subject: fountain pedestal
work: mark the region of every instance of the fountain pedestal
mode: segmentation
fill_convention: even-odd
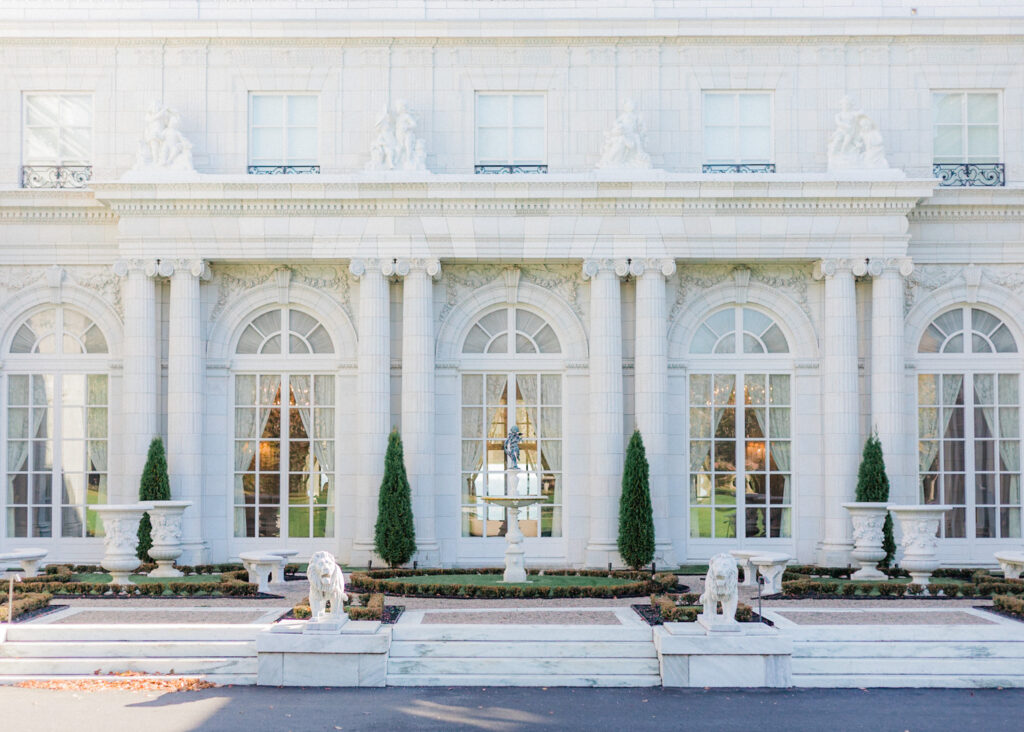
[[[520,507],[542,502],[543,498],[539,496],[520,496],[513,493],[512,495],[483,497],[482,500],[490,504],[504,506],[506,510],[507,529],[506,534],[507,547],[505,553],[505,569],[502,582],[507,583],[528,583],[524,559],[525,551],[522,545],[524,536],[519,525],[518,516]],[[506,488],[509,492],[518,487],[518,480],[521,469],[509,467],[506,471]]]

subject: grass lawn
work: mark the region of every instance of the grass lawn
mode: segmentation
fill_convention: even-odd
[[[194,575],[177,578],[153,578],[143,575],[131,575],[130,580],[137,584],[149,584],[161,582],[216,583],[221,582],[221,574]],[[109,583],[112,578],[110,574],[104,573],[84,573],[82,574],[74,574],[71,581],[76,582],[99,583]]]
[[[453,574],[451,575],[424,575],[392,578],[388,581],[402,582],[416,585],[429,584],[472,585],[485,586],[541,586],[554,587],[577,586],[619,586],[629,584],[635,581],[621,578],[593,576],[530,575],[530,583],[511,583],[507,585],[503,583],[501,574]]]

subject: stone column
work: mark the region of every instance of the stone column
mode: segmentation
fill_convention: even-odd
[[[823,514],[824,518],[819,562],[827,566],[845,566],[849,561],[852,548],[851,521],[842,504],[854,499],[860,452],[857,328],[855,278],[866,273],[866,261],[853,259],[830,259],[819,262],[815,269],[815,278],[825,280],[824,356],[822,372],[823,454],[824,469]]]
[[[111,487],[110,503],[132,502],[138,499],[139,482],[144,466],[150,441],[158,435],[159,396],[157,355],[159,332],[156,316],[156,291],[154,277],[157,272],[157,260],[126,259],[117,261],[113,268],[116,275],[123,278],[122,295],[125,307],[123,353],[123,365],[120,438],[123,457],[121,480]]]
[[[872,278],[871,366],[871,427],[877,431],[882,446],[890,484],[890,500],[912,502],[913,494],[907,483],[910,430],[906,430],[904,400],[904,279],[914,270],[910,258],[872,258],[867,266]]]
[[[668,314],[666,300],[666,279],[677,270],[673,259],[653,259],[643,261],[633,260],[631,267],[637,272],[636,287],[635,359],[634,374],[635,423],[643,438],[650,470],[650,486],[655,526],[656,550],[657,563],[666,566],[677,564],[674,556],[669,507],[669,477],[666,470],[667,450],[668,369],[667,339],[668,335]]]
[[[433,311],[433,280],[441,274],[440,262],[436,259],[398,260],[395,266],[397,275],[404,276],[403,292],[401,425],[407,471],[413,495],[418,561],[427,566],[437,566],[440,562],[439,548],[436,536],[434,482],[435,425],[434,420],[434,380],[435,346]]]
[[[586,551],[587,566],[603,566],[610,562],[620,563],[617,547],[617,521],[624,447],[623,430],[623,393],[620,277],[629,272],[626,262],[607,259],[594,259],[583,262],[583,276],[591,280],[591,318],[589,364],[590,398],[590,530]]]
[[[205,347],[201,315],[200,281],[210,279],[209,265],[202,259],[166,259],[160,261],[159,274],[170,279],[167,403],[168,426],[167,455],[172,497],[177,500],[191,501],[191,506],[184,512],[181,563],[190,565],[205,562],[206,546],[202,534],[203,496],[203,434]]]
[[[390,343],[389,286],[385,275],[393,272],[392,263],[378,260],[352,260],[349,271],[359,280],[357,407],[358,411],[358,431],[357,446],[359,457],[356,487],[355,534],[350,560],[351,564],[364,564],[374,557],[374,534],[379,486],[382,478],[387,439],[390,428]]]

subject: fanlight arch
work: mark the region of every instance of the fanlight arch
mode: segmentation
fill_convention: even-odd
[[[959,306],[944,312],[932,320],[923,333],[918,344],[918,354],[974,354],[1017,353],[1018,349],[1015,338],[1009,328],[1003,320],[989,311],[977,307]]]
[[[689,352],[696,355],[711,354],[789,354],[789,346],[786,336],[774,318],[759,310],[740,305],[734,305],[710,314],[697,328],[690,342]]]
[[[323,323],[303,310],[289,306],[284,306],[265,311],[253,317],[243,329],[236,345],[235,354],[246,355],[316,355],[331,354],[335,352],[333,341]]]
[[[78,311],[64,306],[50,306],[39,310],[26,317],[16,330],[10,345],[9,353],[13,355],[30,354],[51,355],[82,355],[107,354],[109,350],[107,340],[97,323],[89,317]]]
[[[478,319],[470,329],[463,342],[462,354],[560,354],[562,349],[559,339],[551,325],[542,317],[528,310],[514,306],[508,306],[489,312]]]

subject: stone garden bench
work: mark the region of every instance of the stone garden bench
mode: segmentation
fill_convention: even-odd
[[[1012,552],[1009,551],[1005,552],[998,552],[993,555],[999,563],[1006,579],[1019,579],[1024,568],[1024,551]]]
[[[282,559],[281,555],[260,551],[243,552],[239,555],[244,567],[248,573],[248,582],[257,584],[259,593],[270,593],[269,585],[271,574],[280,571],[282,564]]]
[[[279,567],[273,573],[272,581],[277,582],[285,582],[285,568],[290,558],[298,555],[298,550],[286,549],[273,549],[271,550],[264,550],[262,553],[274,555],[280,557]]]
[[[4,553],[0,553],[0,569],[6,569],[6,562],[18,562],[21,566],[25,577],[34,577],[38,575],[38,566],[42,560],[47,555],[48,551],[44,549],[22,549]]]
[[[735,558],[739,567],[743,569],[744,579],[741,584],[745,586],[756,586],[756,572],[753,568],[750,562],[751,557],[760,555],[764,553],[763,551],[753,550],[730,550],[729,554]]]
[[[782,592],[782,576],[786,566],[792,559],[788,554],[773,552],[760,552],[751,557],[748,561],[756,567],[758,572],[764,579],[763,594],[776,594]]]

